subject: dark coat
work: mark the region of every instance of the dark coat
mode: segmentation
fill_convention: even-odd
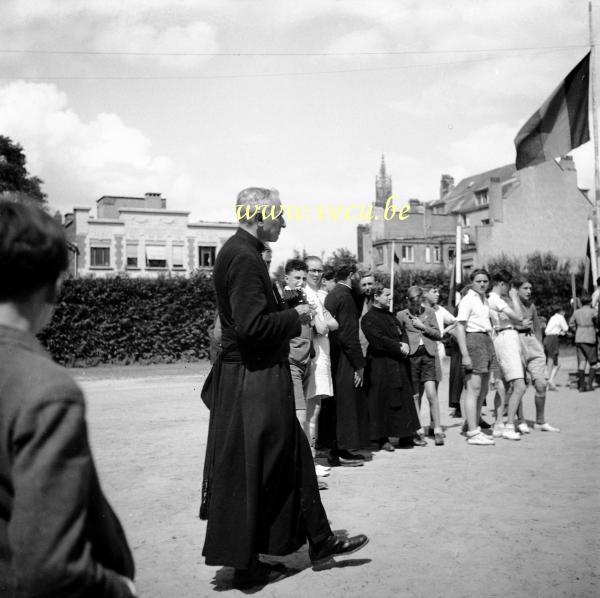
[[[222,351],[209,376],[202,393],[203,400],[211,410],[204,472],[202,516],[208,519],[203,553],[207,564],[247,568],[258,553],[282,555],[295,551],[310,537],[315,540],[323,539],[331,533],[319,496],[313,461],[308,442],[296,419],[292,383],[288,364],[289,340],[300,333],[300,319],[295,309],[284,310],[282,300],[272,287],[266,266],[261,256],[264,245],[257,239],[241,229],[223,245],[213,271],[222,331]]]
[[[421,331],[414,327],[412,320],[412,315],[408,309],[402,310],[397,314],[397,318],[407,335],[410,349],[410,354],[413,355],[417,350],[422,339],[427,353],[432,357],[436,357],[438,353],[437,343],[442,337],[434,310],[430,307],[422,306],[422,312],[418,317],[425,326],[427,330]]]
[[[0,326],[0,597],[33,596],[44,598],[124,598],[132,595],[119,574],[134,579],[134,564],[122,527],[102,492],[89,445],[85,419],[85,406],[82,392],[64,369],[53,362],[32,335],[18,330]]]
[[[408,356],[404,357],[400,350],[400,342],[407,342],[406,334],[401,333],[399,323],[392,313],[374,306],[362,319],[361,326],[368,341],[366,385],[368,390],[370,427],[371,440],[376,440],[391,436],[396,437],[410,437],[419,429],[420,425],[413,397],[410,370],[410,360]]]
[[[359,339],[358,315],[356,305],[350,289],[346,285],[338,283],[326,297],[324,306],[339,323],[339,329],[329,333],[331,362],[336,408],[336,434],[339,449],[357,449],[368,444],[368,412],[366,395],[363,388],[354,388],[354,372],[364,367],[365,363]]]

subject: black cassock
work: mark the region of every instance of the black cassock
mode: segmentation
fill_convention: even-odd
[[[374,306],[362,319],[361,327],[369,343],[367,354],[366,385],[367,385],[370,422],[370,434],[372,441],[392,436],[403,438],[412,436],[419,428],[420,424],[413,397],[409,358],[401,355],[400,342],[408,342],[405,334],[401,333],[398,321],[394,315],[388,311]]]
[[[335,399],[336,430],[337,444],[339,449],[358,449],[368,444],[368,412],[366,395],[363,388],[354,388],[354,372],[364,367],[365,362],[360,345],[357,306],[349,287],[339,282],[325,298],[325,307],[339,323],[338,330],[329,332],[331,365]]]
[[[201,517],[208,520],[203,554],[207,564],[247,568],[257,553],[283,555],[297,550],[309,538],[317,543],[329,536],[331,531],[320,499],[312,456],[307,440],[296,418],[293,391],[288,362],[289,340],[301,333],[297,310],[285,310],[280,298],[272,287],[268,272],[260,253],[265,248],[260,241],[240,228],[219,251],[214,270],[214,280],[222,329],[222,350],[202,390],[202,398],[211,411],[205,460]]]

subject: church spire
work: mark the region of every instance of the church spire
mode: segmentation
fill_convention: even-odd
[[[380,207],[385,207],[387,199],[392,195],[392,185],[391,176],[387,175],[384,155],[382,153],[381,163],[378,175],[376,177],[376,195],[375,206]]]

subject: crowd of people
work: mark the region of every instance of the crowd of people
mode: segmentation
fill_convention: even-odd
[[[201,393],[210,414],[201,492],[200,518],[207,521],[203,554],[208,565],[233,567],[233,585],[241,589],[267,584],[289,574],[282,563],[264,562],[259,555],[286,555],[308,544],[309,565],[317,569],[335,558],[361,550],[370,541],[365,534],[334,533],[320,496],[333,467],[363,467],[370,451],[427,446],[426,428],[436,446],[445,445],[439,392],[446,350],[450,356],[448,404],[465,420],[463,429],[468,445],[492,445],[498,437],[514,442],[531,431],[523,416],[523,397],[528,383],[535,388],[536,427],[545,432],[559,432],[545,417],[546,393],[555,390],[560,336],[574,330],[577,350],[579,390],[593,389],[597,358],[597,297],[584,297],[567,324],[564,309],[558,306],[544,329],[532,297],[532,284],[526,279],[513,280],[507,271],[473,270],[455,315],[439,305],[439,289],[433,285],[411,286],[406,293],[406,307],[395,314],[389,309],[393,293],[368,272],[358,273],[349,264],[328,270],[317,256],[287,261],[284,282],[274,281],[269,273],[271,253],[268,244],[277,240],[286,223],[282,215],[263,219],[256,206],[281,206],[277,190],[251,187],[239,192],[236,206],[255,216],[240,220],[239,228],[218,253],[214,273],[218,317],[213,330],[213,366]],[[39,208],[0,200],[0,595],[5,596],[94,596],[125,598],[136,595],[133,559],[123,529],[102,492],[88,440],[83,393],[64,369],[53,363],[34,336],[50,321],[68,265],[67,241],[62,226]],[[483,422],[480,411],[491,384],[495,391],[493,424]],[[430,422],[424,427],[419,419],[423,395],[429,404]]]
[[[391,290],[376,282],[372,272],[357,272],[353,266],[343,265],[335,270],[325,267],[317,255],[302,259],[290,259],[285,266],[285,287],[273,278],[273,286],[289,308],[299,302],[310,305],[311,321],[303,326],[301,335],[290,340],[289,365],[292,377],[296,411],[311,448],[318,476],[328,477],[332,466],[364,466],[366,450],[389,450],[427,446],[426,428],[436,446],[444,446],[445,432],[441,423],[439,388],[446,351],[451,354],[449,403],[457,417],[464,416],[463,432],[469,445],[493,445],[497,437],[515,441],[532,431],[523,416],[523,398],[529,383],[535,388],[536,427],[545,432],[559,432],[544,416],[547,390],[556,390],[559,338],[570,330],[560,306],[544,328],[532,298],[532,284],[524,278],[515,279],[504,269],[491,275],[484,269],[473,270],[454,315],[439,304],[440,292],[436,285],[411,286],[406,293],[406,308],[393,315],[390,311]],[[580,366],[581,390],[592,387],[595,370],[595,324],[589,299],[583,297],[584,306],[573,314],[570,327],[576,329],[578,353],[590,363],[587,386],[583,380],[584,364]],[[482,420],[481,409],[491,386],[495,392],[492,423]],[[428,401],[430,420],[428,427],[420,423],[422,396]],[[593,343],[586,335],[594,334]],[[322,479],[319,487],[327,488]]]

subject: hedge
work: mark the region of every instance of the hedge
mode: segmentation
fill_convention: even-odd
[[[91,278],[66,280],[52,322],[40,335],[40,339],[57,361],[68,366],[87,366],[101,364],[160,363],[180,361],[191,361],[208,358],[209,352],[208,330],[214,319],[215,301],[212,278],[199,274],[189,279],[179,278],[147,279],[114,278],[106,279]],[[571,277],[568,264],[561,264],[550,254],[533,254],[520,261],[502,255],[486,264],[491,271],[506,267],[514,275],[525,274],[533,284],[533,298],[540,314],[549,319],[555,305],[561,304],[568,309],[571,296]],[[440,287],[442,305],[447,301],[450,278],[445,270],[400,272],[395,277],[394,305],[396,309],[403,309],[407,288],[413,284],[420,285],[431,282]],[[376,279],[389,286],[389,274],[376,272]],[[577,290],[581,290],[583,276],[581,267],[576,277]]]
[[[146,279],[112,278],[108,279],[90,278],[65,280],[52,322],[38,337],[59,363],[69,366],[87,366],[100,364],[165,363],[180,361],[194,361],[208,357],[208,329],[214,319],[215,303],[212,279],[199,275],[189,279],[180,278]]]

